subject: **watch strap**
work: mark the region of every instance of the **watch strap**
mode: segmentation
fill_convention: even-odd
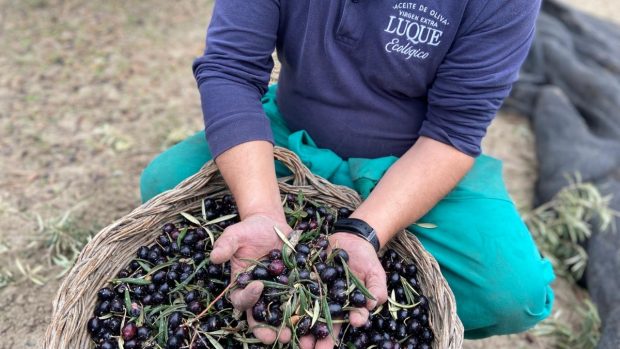
[[[342,232],[351,233],[359,236],[370,243],[374,248],[378,252],[380,248],[380,244],[375,230],[368,224],[361,219],[351,218],[344,218],[336,221],[334,225],[335,232]]]

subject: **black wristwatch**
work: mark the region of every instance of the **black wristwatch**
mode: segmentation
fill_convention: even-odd
[[[354,218],[344,218],[336,221],[334,225],[335,232],[342,232],[351,233],[360,236],[371,244],[378,253],[380,248],[380,244],[375,231],[372,227],[362,220]]]

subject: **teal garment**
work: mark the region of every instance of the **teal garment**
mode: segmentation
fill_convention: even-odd
[[[477,158],[472,169],[447,196],[419,221],[436,225],[433,229],[413,225],[409,228],[438,262],[444,275],[455,295],[458,314],[464,325],[466,338],[473,339],[524,331],[548,316],[551,312],[554,295],[550,285],[554,278],[551,263],[540,255],[529,232],[508,194],[503,181],[501,161],[483,155]],[[352,158],[345,161],[331,150],[318,148],[309,135],[303,131],[292,133],[288,130],[278,110],[275,98],[276,86],[272,86],[262,99],[264,109],[271,123],[275,144],[293,150],[312,172],[335,183],[353,188],[363,197],[367,196],[386,171],[398,159],[394,157],[371,159]],[[203,132],[199,132],[157,156],[142,173],[141,188],[143,201],[174,187],[183,180],[197,172],[211,157]],[[276,165],[278,177],[289,173],[280,163]]]

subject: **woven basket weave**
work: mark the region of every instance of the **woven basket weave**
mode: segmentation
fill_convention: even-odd
[[[199,212],[203,198],[229,193],[215,163],[211,161],[204,166],[200,172],[181,183],[174,189],[159,195],[101,231],[85,246],[73,268],[64,280],[54,300],[51,322],[46,332],[43,347],[47,349],[86,349],[91,347],[86,325],[95,306],[97,290],[103,287],[126,265],[134,258],[135,252],[140,246],[151,244],[160,233],[163,223],[178,221],[180,212]],[[436,338],[433,349],[461,348],[463,339],[463,327],[457,315],[454,297],[443,276],[435,259],[423,249],[416,237],[403,231],[389,243],[400,255],[415,262],[419,268],[419,281],[422,291],[430,300],[430,322]],[[292,171],[293,176],[280,179],[280,189],[282,194],[303,192],[306,197],[320,204],[353,208],[361,203],[360,197],[351,189],[331,184],[326,180],[314,175],[303,165],[295,154],[283,148],[276,148],[273,155]]]

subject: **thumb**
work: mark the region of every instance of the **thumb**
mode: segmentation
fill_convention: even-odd
[[[212,263],[216,264],[220,264],[230,260],[236,252],[239,246],[238,242],[239,240],[238,235],[236,231],[231,226],[225,230],[221,236],[215,241],[212,252],[210,254],[210,259]]]
[[[374,309],[376,306],[385,303],[388,297],[385,273],[380,273],[372,272],[367,275],[365,282],[366,286],[370,293],[374,296],[375,300],[369,299],[367,303],[367,308],[370,310]]]

